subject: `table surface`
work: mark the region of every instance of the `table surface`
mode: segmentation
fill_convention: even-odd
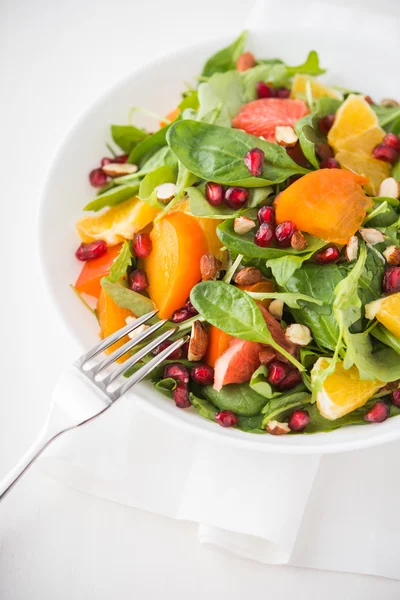
[[[4,341],[1,350],[3,392],[0,398],[0,478],[16,461],[42,426],[53,387],[60,373],[77,356],[78,347],[59,320],[41,281],[36,254],[36,224],[38,199],[44,176],[62,139],[79,114],[104,91],[133,68],[189,43],[241,30],[248,11],[240,0],[204,1],[195,7],[180,0],[147,3],[134,0],[99,0],[59,2],[48,0],[2,0],[0,4],[1,162],[3,166],[1,235],[3,279],[0,303]],[[167,592],[167,597],[182,598],[227,597],[231,598],[271,596],[279,600],[294,594],[299,599],[327,598],[396,599],[400,594],[400,582],[362,576],[263,565],[210,552],[199,546],[194,524],[175,521],[94,498],[64,488],[34,468],[2,504],[0,518],[0,596],[1,600],[49,599],[100,600],[108,598],[156,598]],[[396,10],[394,1],[373,1],[359,3],[387,11]],[[63,250],[60,246],[60,264],[62,269]]]

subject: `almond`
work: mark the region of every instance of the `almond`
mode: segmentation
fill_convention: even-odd
[[[307,247],[308,243],[306,238],[305,237],[301,232],[297,230],[293,235],[291,239],[291,247],[296,250],[299,251],[303,250]]]
[[[366,243],[370,244],[372,246],[385,241],[385,237],[383,233],[376,229],[372,228],[360,228],[359,232]]]
[[[254,267],[246,267],[239,270],[236,274],[233,279],[236,284],[245,286],[254,284],[260,282],[263,278],[262,273],[258,268]]]
[[[207,350],[208,342],[208,334],[203,324],[199,321],[195,321],[192,325],[191,337],[190,338],[188,350],[188,361],[200,361],[204,356]]]
[[[234,232],[240,235],[243,235],[247,233],[256,226],[256,224],[253,220],[249,218],[244,216],[239,216],[241,217],[236,217],[234,220]]]
[[[273,435],[284,435],[290,433],[290,429],[287,423],[281,422],[279,422],[275,420],[271,420],[271,421],[267,423],[266,428],[267,432]]]
[[[387,178],[381,183],[379,191],[379,196],[384,197],[399,199],[400,195],[400,183],[393,177],[389,177],[391,178]]]
[[[274,348],[273,348],[269,346],[264,347],[259,353],[259,359],[262,365],[263,365],[267,366],[271,361],[275,359],[277,354]]]
[[[275,130],[275,136],[276,142],[280,145],[284,147],[291,147],[295,146],[298,141],[298,137],[293,128],[289,126],[277,126]]]
[[[215,279],[217,276],[219,270],[221,269],[222,265],[221,261],[212,254],[207,253],[202,256],[200,260],[200,270],[203,281]]]
[[[247,70],[255,66],[256,64],[256,60],[254,56],[251,52],[246,52],[242,54],[241,54],[237,60],[236,65],[236,69],[240,72],[246,71]]]
[[[349,262],[356,260],[358,255],[358,244],[359,246],[358,238],[355,236],[351,236],[346,246],[346,257]]]
[[[399,102],[393,99],[387,98],[383,98],[380,103],[380,106],[388,108],[392,108],[396,107],[400,105]]]
[[[394,245],[390,245],[383,253],[383,255],[388,263],[392,265],[400,265],[400,248]]]
[[[176,185],[173,183],[165,183],[159,185],[155,188],[157,199],[161,202],[166,204],[175,196],[176,190]]]
[[[284,302],[282,300],[278,299],[273,299],[268,307],[268,310],[273,317],[279,320],[281,320],[283,315]]]
[[[103,172],[112,177],[122,176],[134,173],[138,171],[138,166],[134,164],[126,163],[108,163],[102,167]]]
[[[311,331],[307,326],[300,324],[295,323],[288,326],[285,331],[285,337],[291,342],[300,346],[305,346],[309,344],[312,340]]]

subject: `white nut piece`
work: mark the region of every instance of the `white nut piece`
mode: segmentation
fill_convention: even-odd
[[[275,136],[276,142],[280,145],[284,147],[291,147],[295,146],[299,139],[293,128],[289,126],[277,126],[275,129]]]
[[[175,196],[176,190],[176,185],[173,183],[165,183],[158,185],[155,189],[158,200],[163,203],[168,203]]]
[[[379,193],[379,197],[384,197],[398,199],[400,198],[400,184],[394,177],[390,177],[383,180],[380,186]]]
[[[143,324],[128,334],[129,339],[133,339],[135,338],[144,331],[150,327],[147,325]],[[137,320],[135,317],[128,316],[125,320],[126,324],[130,324]]]
[[[372,228],[360,228],[359,232],[366,243],[370,244],[372,246],[385,241],[385,237],[383,233],[376,229]]]
[[[240,235],[243,235],[247,233],[256,226],[256,224],[253,220],[249,218],[244,216],[239,216],[241,217],[236,217],[234,220],[234,232]]]
[[[355,236],[351,236],[346,246],[346,257],[349,262],[356,260],[358,255],[358,250],[359,242],[357,237]]]
[[[295,323],[288,326],[285,331],[285,337],[291,342],[300,346],[305,346],[309,344],[312,340],[312,338],[310,330],[307,326],[300,324]]]
[[[102,167],[103,172],[112,177],[122,176],[132,174],[138,171],[138,166],[134,164],[126,163],[108,163]]]
[[[400,248],[394,245],[390,245],[383,253],[383,255],[388,263],[392,265],[400,265]]]
[[[283,315],[284,302],[282,300],[278,299],[273,299],[268,307],[268,310],[273,317],[279,320],[281,320]]]
[[[281,422],[279,422],[275,420],[272,420],[267,423],[266,428],[266,429],[270,434],[275,435],[284,435],[290,433],[290,429],[287,423]]]

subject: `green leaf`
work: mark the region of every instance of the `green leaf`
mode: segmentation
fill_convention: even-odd
[[[210,77],[215,73],[222,73],[236,68],[236,64],[238,57],[243,53],[247,34],[245,30],[232,44],[227,47],[222,49],[208,59],[202,70],[201,77]]]
[[[130,290],[119,283],[114,283],[110,281],[105,276],[101,280],[101,285],[105,292],[118,306],[132,311],[137,318],[149,312],[154,309],[154,304],[150,299],[140,294]]]
[[[382,325],[378,323],[378,325],[374,327],[371,331],[371,335],[387,346],[388,346],[394,350],[400,355],[400,339],[394,335]]]
[[[242,104],[246,101],[242,81],[239,72],[235,71],[229,71],[225,73],[215,73],[207,82],[199,84],[198,95],[200,105],[197,117],[198,121],[210,122],[210,116],[218,109],[218,113],[213,123],[221,126],[230,127],[232,118],[238,113]]]
[[[253,390],[249,386],[247,382],[243,384],[232,384],[226,385],[218,392],[211,386],[205,386],[202,390],[207,399],[211,401],[219,410],[232,410],[236,415],[247,416],[254,416],[260,414],[262,409],[265,405],[266,401],[264,397]]]
[[[397,121],[400,117],[400,106],[392,107],[384,107],[377,105],[371,105],[371,107],[378,116],[379,124],[381,127],[387,131],[392,131],[392,127]]]
[[[263,203],[270,196],[273,191],[272,187],[252,188],[249,192],[249,200],[245,209],[236,212],[224,204],[219,206],[212,206],[206,199],[204,194],[205,184],[198,185],[200,186],[186,188],[190,203],[190,212],[195,216],[219,219],[224,219],[241,215],[243,214],[252,218],[256,218],[255,211],[248,210],[257,207]]]
[[[265,81],[277,87],[287,85],[288,82],[287,69],[285,65],[281,63],[275,64],[260,64],[244,72],[240,73],[246,102],[249,102],[257,99],[257,95],[256,86],[259,81]]]
[[[159,381],[154,384],[155,388],[169,398],[173,397],[172,396],[172,392],[176,387],[177,383],[175,379],[171,378],[167,378]]]
[[[140,166],[158,150],[166,145],[166,136],[171,124],[161,128],[136,145],[130,153],[128,160],[129,163],[136,164]]]
[[[109,207],[115,206],[127,200],[135,197],[139,189],[139,182],[135,182],[130,185],[123,185],[115,187],[98,196],[84,207],[84,211],[98,211],[108,206]]]
[[[318,75],[326,73],[326,69],[321,69],[319,65],[319,57],[317,51],[311,50],[305,62],[297,66],[286,66],[288,76],[292,76],[298,74]]]
[[[238,422],[236,428],[240,429],[245,432],[249,433],[260,434],[266,434],[265,429],[262,429],[262,423],[263,419],[262,415],[256,415],[251,417],[243,416],[238,416]]]
[[[134,126],[130,125],[111,125],[111,134],[114,141],[126,154],[129,154],[138,143],[143,141],[148,137],[148,133]]]
[[[300,303],[307,302],[312,304],[316,304],[322,306],[324,303],[320,300],[304,294],[296,293],[274,292],[252,292],[246,291],[247,294],[256,300],[272,299],[276,299],[281,300],[285,304],[291,308],[301,308],[302,304],[298,304]]]
[[[267,267],[271,269],[273,276],[279,286],[285,286],[294,273],[301,268],[304,262],[310,259],[317,250],[316,248],[306,254],[298,256],[294,255],[288,255],[277,258],[269,259],[267,262]],[[326,244],[321,239],[321,247]]]
[[[243,185],[247,187],[260,187],[284,181],[293,174],[305,174],[309,172],[291,160],[283,147],[259,139],[240,130],[227,128],[191,120],[182,120],[174,123],[168,131],[167,140],[170,147],[176,156],[190,172],[205,180],[210,180],[229,185]],[[248,151],[256,146],[264,151],[265,159],[262,176],[258,177],[252,176],[244,163],[243,158]]]
[[[165,206],[157,200],[157,196],[156,187],[164,183],[176,183],[177,171],[176,167],[167,165],[159,167],[147,174],[141,182],[138,195],[141,200],[156,208],[164,208]]]
[[[115,283],[121,279],[126,275],[128,267],[130,267],[132,263],[133,256],[131,250],[131,244],[126,240],[125,240],[122,247],[120,252],[114,261],[111,266],[109,275],[108,276],[108,280],[113,283]]]
[[[281,392],[275,392],[272,387],[268,380],[268,372],[267,368],[262,364],[253,374],[249,384],[251,389],[267,399],[271,399],[282,395]]]
[[[273,420],[277,420],[281,422],[289,416],[290,412],[307,404],[311,403],[311,396],[308,392],[304,391],[304,386],[301,384],[278,398],[271,399],[266,405],[262,411],[264,415],[262,423],[264,429],[267,423]]]
[[[97,318],[97,314],[95,309],[92,309],[88,303],[76,288],[74,285],[70,284],[70,287],[85,307]]]
[[[201,398],[197,396],[190,392],[190,401],[194,407],[200,415],[211,420],[215,422],[215,415],[218,410],[217,407],[208,400]]]
[[[183,94],[182,100],[179,104],[178,107],[181,112],[187,109],[191,109],[197,111],[199,107],[199,103],[198,94],[197,90],[189,90]]]
[[[369,227],[375,228],[382,227],[388,227],[394,224],[398,219],[398,215],[394,207],[390,205],[386,200],[378,202],[375,202],[373,211],[368,214],[363,223],[363,227],[367,222]]]
[[[398,161],[394,166],[392,171],[392,175],[396,180],[400,182],[400,161]],[[400,130],[398,134],[400,135]]]

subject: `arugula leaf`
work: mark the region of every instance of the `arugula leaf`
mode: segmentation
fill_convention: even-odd
[[[127,200],[135,197],[139,189],[139,182],[135,182],[130,185],[123,185],[111,188],[111,189],[98,196],[84,207],[84,211],[98,211],[108,206],[110,207],[115,206]]]
[[[218,411],[217,407],[208,400],[199,397],[192,393],[189,394],[190,401],[194,407],[200,415],[211,420],[215,422],[215,415]]]
[[[268,380],[268,369],[262,364],[253,374],[249,384],[251,389],[261,395],[265,398],[270,399],[281,396],[283,394],[280,392],[275,392],[272,387]]]
[[[236,61],[243,52],[247,35],[247,31],[244,31],[232,44],[220,50],[209,58],[205,64],[201,73],[201,77],[210,77],[215,73],[222,73],[236,68]]]
[[[367,222],[369,227],[375,228],[380,227],[388,227],[394,224],[398,220],[398,215],[394,207],[390,205],[386,200],[379,202],[375,202],[374,209],[371,213],[368,214],[363,223],[363,227]]]
[[[245,96],[245,101],[249,102],[257,99],[257,95],[256,86],[259,81],[266,81],[275,86],[285,86],[288,82],[287,69],[285,65],[281,63],[272,63],[268,64],[260,64],[239,74],[243,85],[243,92]]]
[[[189,197],[190,203],[190,212],[195,216],[219,219],[223,219],[235,217],[243,214],[252,218],[256,218],[255,211],[248,210],[257,207],[266,200],[273,191],[271,187],[253,188],[249,191],[249,200],[246,208],[237,212],[225,205],[213,206],[207,201],[204,194],[205,185],[204,183],[198,186],[185,188],[185,190]]]
[[[170,124],[163,127],[140,142],[133,148],[129,155],[128,161],[129,163],[136,164],[140,166],[158,150],[166,145],[166,139],[167,133],[172,124]]]
[[[284,181],[293,174],[305,174],[309,172],[295,163],[287,154],[283,147],[259,139],[240,130],[227,128],[191,120],[182,120],[174,123],[168,131],[167,140],[172,151],[188,170],[204,180],[209,180],[229,185],[243,185],[247,187],[260,187]],[[265,159],[262,176],[258,177],[252,176],[244,163],[243,158],[249,149],[257,147],[264,151]]]
[[[371,331],[371,335],[387,346],[388,346],[394,350],[400,355],[400,339],[394,335],[382,325],[378,323],[378,325],[374,327]]]
[[[131,266],[133,257],[131,250],[131,246],[129,242],[125,240],[119,254],[111,265],[110,272],[107,278],[110,282],[115,283],[125,276],[127,272],[127,269]]]
[[[321,69],[319,65],[319,54],[313,50],[309,52],[309,53],[305,62],[297,66],[286,66],[288,76],[292,76],[298,74],[318,75],[326,73],[326,69]]]
[[[269,298],[274,299],[279,299],[291,308],[301,308],[299,302],[308,302],[312,304],[323,305],[323,302],[310,296],[298,293],[267,292],[255,292],[245,291],[248,295],[256,300],[261,300]]]
[[[305,405],[311,403],[311,394],[305,391],[304,390],[304,386],[301,384],[289,392],[277,398],[271,399],[266,405],[262,411],[264,415],[262,423],[264,429],[268,422],[275,420],[282,421],[287,418],[292,411]]]
[[[106,293],[118,306],[132,311],[137,318],[149,312],[154,309],[154,304],[150,299],[140,294],[130,290],[119,283],[110,282],[107,277],[103,277],[100,282],[102,287]]]
[[[184,93],[181,101],[178,106],[181,113],[187,109],[191,109],[197,111],[199,107],[199,103],[198,94],[197,90],[192,89]]]
[[[315,143],[326,143],[326,138],[319,129],[319,122],[321,118],[329,114],[335,113],[342,102],[332,98],[324,97],[315,101],[312,112],[307,115],[296,122],[295,127],[303,153],[310,163],[317,169],[319,168],[319,162],[316,156],[315,147]]]
[[[316,247],[315,249],[303,255],[288,255],[277,258],[269,259],[266,264],[268,268],[270,268],[273,276],[279,286],[285,286],[288,281],[296,271],[302,267],[303,263],[311,258],[317,249]],[[321,244],[326,245],[321,239]]]
[[[378,118],[380,126],[387,131],[392,132],[393,130],[393,126],[397,126],[398,119],[400,119],[400,106],[392,107],[384,107],[377,105],[370,105],[376,114]]]
[[[221,410],[232,410],[236,415],[247,416],[254,416],[260,413],[266,402],[265,397],[252,390],[246,382],[242,384],[232,384],[226,385],[218,392],[211,386],[205,386],[202,391],[206,397],[210,401]]]
[[[198,96],[200,105],[196,120],[210,122],[210,115],[213,115],[214,111],[218,110],[218,115],[212,122],[216,125],[230,127],[232,118],[239,112],[241,105],[246,101],[241,77],[239,72],[235,71],[229,71],[225,73],[216,73],[205,83],[200,84],[198,90]]]
[[[148,133],[134,126],[130,125],[111,125],[111,134],[114,141],[126,154],[129,154],[138,143],[143,141],[148,137]]]

